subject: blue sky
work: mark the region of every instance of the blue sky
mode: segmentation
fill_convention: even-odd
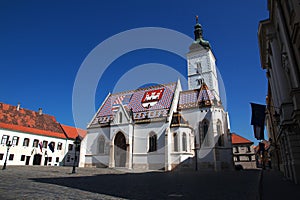
[[[250,102],[265,104],[267,85],[265,73],[260,66],[257,32],[259,21],[268,18],[267,0],[231,0],[227,1],[215,0],[206,1],[202,0],[194,1],[190,0],[180,1],[161,1],[157,0],[147,1],[99,1],[93,0],[83,1],[58,1],[29,1],[1,0],[0,5],[0,86],[0,102],[16,105],[19,101],[22,107],[36,111],[41,106],[44,112],[55,116],[60,123],[68,125],[74,125],[72,110],[72,97],[73,87],[77,72],[85,59],[94,48],[102,42],[114,35],[127,30],[144,27],[160,27],[174,30],[192,37],[196,14],[204,32],[204,38],[209,40],[225,85],[227,98],[227,108],[230,114],[231,130],[251,140],[255,141],[250,123],[251,114]],[[95,110],[99,107],[108,92],[112,91],[119,78],[135,66],[150,63],[160,63],[174,68],[186,75],[186,61],[178,56],[169,52],[153,49],[141,49],[121,56],[108,67],[101,78],[95,96]],[[86,128],[82,124],[80,128]]]

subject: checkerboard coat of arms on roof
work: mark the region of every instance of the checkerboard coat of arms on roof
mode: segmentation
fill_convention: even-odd
[[[156,90],[153,90],[145,92],[143,99],[142,97],[142,102],[141,102],[143,107],[145,108],[149,108],[155,105],[161,98],[163,94],[164,90],[164,88]]]

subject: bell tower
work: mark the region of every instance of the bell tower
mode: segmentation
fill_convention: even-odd
[[[209,42],[203,39],[203,34],[202,27],[198,21],[198,16],[196,16],[196,24],[194,27],[194,42],[190,45],[188,55],[187,53],[188,79],[188,86],[189,90],[199,89],[204,81],[208,87],[215,96],[217,100],[220,100],[219,93],[218,79],[217,78],[216,63],[215,65],[216,60],[211,50],[211,46],[210,46]]]

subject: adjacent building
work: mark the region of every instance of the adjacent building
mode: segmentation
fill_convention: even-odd
[[[267,128],[271,144],[269,152],[272,160],[272,168],[279,169],[284,172],[285,176],[296,183],[299,183],[300,179],[300,90],[300,7],[299,0],[268,0],[269,18],[260,22],[258,30],[258,35],[260,51],[261,64],[262,68],[266,71],[266,75],[268,80],[268,92],[266,101],[267,105]]]
[[[218,78],[214,55],[208,41],[204,40],[202,33],[202,27],[197,20],[194,31],[195,39],[191,45],[187,54],[188,90],[183,91],[179,80],[172,83],[157,85],[108,95],[87,127],[87,135],[82,142],[80,166],[91,167],[103,167],[151,170],[152,169],[163,169],[167,171],[182,167],[192,168],[196,165],[198,169],[211,169],[215,170],[228,169],[233,169],[231,138],[228,114],[223,108],[219,93]]]
[[[3,103],[0,103],[0,165],[4,164],[7,155],[7,165],[50,165],[55,166],[64,165],[74,165],[75,151],[73,142],[78,135],[82,138],[85,136],[85,131],[64,125],[62,125],[56,121],[55,117],[47,114],[44,114],[40,108],[37,112],[27,109],[21,108],[19,104],[15,106]],[[7,152],[7,144],[11,144],[8,155]]]
[[[254,143],[251,141],[235,133],[232,133],[232,137],[233,157],[235,165],[236,166],[240,165],[244,168],[242,169],[251,169],[256,168],[256,158],[255,154]]]

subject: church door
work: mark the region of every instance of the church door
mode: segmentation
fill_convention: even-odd
[[[41,163],[42,155],[38,154],[35,154],[34,157],[33,161],[33,165],[41,165]]]
[[[126,165],[126,154],[127,152],[126,139],[123,133],[119,132],[115,137],[114,142],[114,153],[115,167],[125,167]]]

